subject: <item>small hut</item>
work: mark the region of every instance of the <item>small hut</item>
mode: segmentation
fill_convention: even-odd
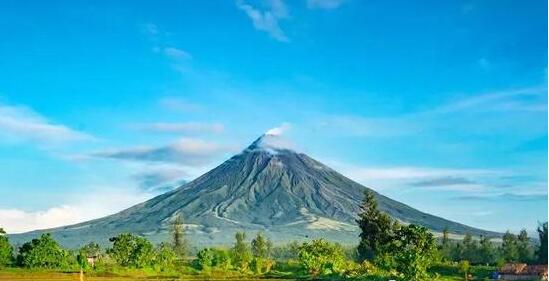
[[[511,281],[518,280],[541,280],[546,281],[548,274],[548,265],[529,265],[522,263],[510,263],[502,266],[498,273],[498,279],[501,280]]]

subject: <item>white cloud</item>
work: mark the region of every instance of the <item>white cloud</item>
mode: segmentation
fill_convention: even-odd
[[[331,115],[323,116],[312,121],[317,128],[329,134],[337,133],[352,136],[383,137],[396,137],[424,135],[428,133],[435,133],[442,130],[449,130],[456,132],[460,130],[484,134],[507,133],[511,132],[510,127],[514,128],[513,132],[515,136],[522,132],[539,134],[533,130],[544,130],[540,133],[546,132],[546,127],[538,126],[542,123],[529,122],[525,125],[524,120],[537,118],[531,114],[542,114],[547,111],[547,86],[539,86],[498,91],[472,95],[449,101],[439,106],[435,106],[433,110],[420,111],[389,117],[369,117],[346,115]]]
[[[307,0],[307,4],[308,8],[313,9],[327,9],[325,10],[335,9],[342,5],[346,0]]]
[[[169,110],[181,112],[191,112],[202,111],[203,107],[197,104],[196,104],[184,99],[176,97],[166,97],[159,100],[159,105],[163,108]]]
[[[138,124],[133,127],[141,130],[153,132],[178,133],[221,133],[225,130],[223,124],[217,123],[186,122],[175,123],[158,122],[154,123],[150,123]]]
[[[283,134],[288,131],[291,127],[291,124],[289,123],[284,123],[280,125],[280,126],[269,129],[265,134],[268,135],[279,136]]]
[[[405,179],[410,180],[452,177],[457,177],[487,175],[497,173],[497,171],[477,169],[451,169],[428,167],[389,167],[385,168],[369,167],[363,167],[348,165],[337,165],[342,167],[346,174],[347,174],[352,178],[361,181],[385,179],[391,180],[392,179]]]
[[[285,34],[282,30],[279,25],[279,20],[282,19],[287,18],[288,14],[286,4],[281,0],[272,0],[268,1],[268,4],[264,11],[245,3],[243,0],[239,0],[236,2],[238,8],[244,11],[247,15],[252,21],[254,27],[258,30],[267,32],[273,39],[283,42],[289,41],[288,37]]]
[[[160,193],[179,187],[183,183],[188,181],[191,176],[187,170],[179,166],[171,165],[155,165],[151,167],[150,166],[135,174],[131,177],[137,182],[139,188],[147,192]]]
[[[388,191],[395,190],[417,190],[421,189],[426,190],[432,189],[443,190],[449,190],[465,192],[479,192],[493,189],[495,185],[486,184],[486,182],[492,182],[499,179],[502,175],[511,174],[507,171],[485,169],[468,169],[425,167],[410,166],[384,167],[373,167],[352,165],[343,163],[336,161],[327,160],[326,162],[337,171],[351,179],[371,188]]]
[[[179,60],[184,59],[191,59],[192,57],[189,53],[181,49],[176,48],[172,47],[167,47],[163,49],[164,54],[168,57],[170,58]]]
[[[15,106],[0,104],[0,135],[8,140],[19,141],[33,141],[47,143],[62,142],[84,140],[91,140],[95,138],[85,133],[77,131],[63,125],[54,123],[27,107],[21,106]]]
[[[198,139],[190,138],[182,138],[176,142],[165,146],[151,147],[147,146],[119,149],[94,153],[91,156],[106,158],[137,161],[156,162],[173,162],[188,165],[201,165],[206,164],[226,152],[233,151],[233,149],[227,146]]]
[[[42,210],[29,211],[18,209],[0,209],[0,226],[4,228],[8,233],[17,233],[40,229],[44,229],[73,224],[101,217],[115,213],[133,205],[144,201],[150,198],[151,194],[141,192],[133,189],[112,187],[106,188],[95,188],[86,193],[70,195],[65,204],[63,204]]]
[[[513,89],[485,93],[474,95],[451,102],[437,108],[430,113],[441,114],[465,111],[547,111],[547,86],[539,86],[537,87],[533,87]]]

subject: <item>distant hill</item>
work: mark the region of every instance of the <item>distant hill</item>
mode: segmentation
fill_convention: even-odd
[[[358,242],[358,231],[355,220],[365,190],[370,190],[306,155],[285,147],[277,135],[265,134],[240,153],[200,177],[175,189],[118,213],[103,218],[68,226],[19,234],[10,235],[11,240],[18,244],[44,232],[50,232],[64,245],[70,247],[77,246],[89,241],[95,241],[105,244],[110,237],[122,232],[131,232],[143,235],[156,242],[166,239],[169,221],[179,214],[184,216],[189,239],[195,244],[206,245],[232,243],[234,231],[244,230],[253,234],[258,231],[263,231],[276,242],[322,237],[349,244]],[[422,225],[437,233],[447,228],[451,233],[496,236],[500,234],[471,227],[422,212],[375,192],[381,210],[403,223],[412,223]]]

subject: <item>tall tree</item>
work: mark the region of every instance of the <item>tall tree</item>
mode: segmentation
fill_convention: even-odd
[[[452,260],[452,244],[449,238],[449,232],[448,228],[444,228],[440,247],[439,249],[440,253],[442,259],[447,261]]]
[[[390,242],[393,236],[395,226],[393,220],[386,214],[378,210],[378,206],[373,192],[369,191],[365,191],[364,197],[359,218],[356,222],[361,230],[359,247],[357,248],[359,260],[372,259],[380,252],[382,247]]]
[[[419,281],[432,280],[432,277],[428,274],[428,269],[435,260],[436,248],[436,243],[434,238],[427,228],[417,225],[411,224],[406,226],[402,226],[395,234],[395,238],[390,245],[389,254],[393,257],[395,264],[395,269],[400,273],[399,280],[412,281]]]
[[[478,262],[481,263],[486,264],[490,264],[495,263],[495,255],[493,243],[491,241],[489,237],[485,236],[481,236],[479,245]]]
[[[469,261],[473,263],[477,263],[478,261],[478,245],[476,240],[474,240],[471,234],[467,233],[463,239],[462,242],[463,248],[463,254],[461,258],[461,260],[465,260]]]
[[[507,262],[518,262],[517,236],[513,234],[508,231],[503,235],[501,249],[502,258]]]
[[[8,239],[6,233],[3,228],[0,228],[0,268],[8,265],[11,264],[13,256],[13,251]]]
[[[186,242],[184,230],[183,217],[180,213],[171,221],[170,229],[172,240],[172,246],[174,251],[179,258],[184,258],[186,251]]]
[[[518,259],[520,262],[527,263],[531,263],[533,259],[533,250],[531,246],[530,240],[527,233],[526,229],[522,229],[517,237],[517,245]]]
[[[547,264],[548,262],[547,258],[548,256],[548,232],[547,234],[548,227],[548,223],[546,222],[544,223],[539,225],[537,229],[538,234],[540,242],[540,244],[536,252],[537,260],[538,264]]]
[[[239,268],[240,270],[245,271],[248,269],[251,259],[251,255],[250,250],[248,246],[245,241],[247,235],[243,232],[237,232],[235,235],[235,242],[234,246],[232,250],[233,255],[233,259],[235,266]]]
[[[253,256],[257,258],[267,258],[268,256],[268,246],[269,242],[268,241],[262,233],[258,233],[256,237],[252,240],[251,244],[251,248]]]

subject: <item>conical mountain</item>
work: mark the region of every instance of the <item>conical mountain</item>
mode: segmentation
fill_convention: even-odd
[[[295,152],[277,135],[265,134],[240,153],[230,158],[220,165],[194,180],[178,188],[113,215],[80,224],[47,230],[66,245],[76,245],[89,241],[105,242],[110,237],[118,233],[128,231],[144,235],[157,242],[166,238],[169,221],[181,213],[185,219],[189,239],[202,244],[229,244],[235,231],[263,231],[276,241],[285,241],[315,237],[323,237],[346,243],[356,243],[358,232],[355,221],[364,192],[369,189],[349,179],[323,164],[302,153]],[[439,233],[446,228],[455,234],[498,235],[494,233],[470,227],[422,212],[379,194],[375,193],[381,210],[404,223],[417,223]],[[17,240],[29,239],[43,230],[12,236]]]

